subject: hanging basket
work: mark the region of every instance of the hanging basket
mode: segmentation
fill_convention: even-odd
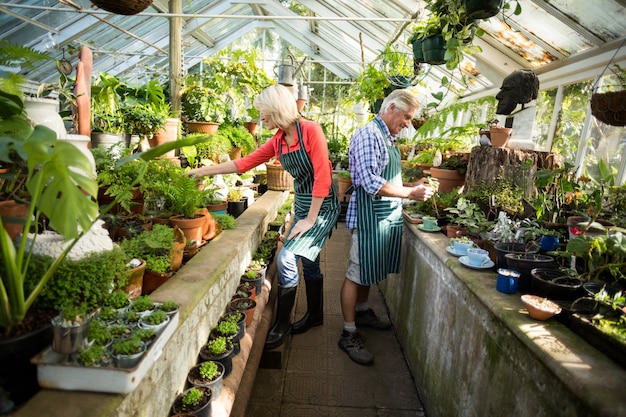
[[[108,11],[112,13],[124,15],[133,15],[141,12],[152,4],[152,0],[91,0],[91,3],[104,10]]]
[[[602,122],[609,125],[616,126],[626,126],[626,90],[613,92],[593,93],[591,99],[591,107],[592,115]]]
[[[291,190],[293,187],[293,178],[281,165],[271,164],[266,164],[267,172],[267,186],[269,190],[280,191]]]

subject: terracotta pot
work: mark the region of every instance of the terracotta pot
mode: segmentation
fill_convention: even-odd
[[[184,250],[186,246],[186,242],[185,241],[181,242],[176,242],[172,245],[172,249],[170,251],[170,266],[173,271],[177,271],[182,265],[183,258],[184,254]]]
[[[446,228],[446,234],[448,238],[455,238],[464,235],[465,232],[467,232],[467,229],[458,225],[452,225],[450,224],[445,226]]]
[[[230,159],[233,160],[241,158],[242,154],[242,149],[238,147],[234,147],[230,150],[229,155]]]
[[[188,131],[191,133],[197,132],[204,133],[210,133],[208,134],[216,133],[219,127],[219,123],[209,122],[186,122]]]
[[[531,318],[543,321],[561,312],[561,307],[555,303],[545,298],[533,295],[526,294],[521,296],[521,299]]]
[[[169,221],[171,226],[180,228],[184,234],[187,241],[195,241],[197,246],[203,242],[203,236],[206,232],[208,219],[207,215],[197,213],[193,219],[187,218],[183,216],[172,216]]]
[[[252,322],[256,305],[255,301],[251,299],[242,298],[240,299],[232,300],[229,305],[231,311],[238,311],[243,312],[246,316],[246,326],[249,327]],[[248,304],[252,306],[250,307],[242,306],[244,304]]]
[[[492,127],[490,129],[490,140],[493,147],[501,148],[505,148],[510,138],[512,133],[512,128]]]
[[[154,134],[151,138],[148,138],[148,141],[151,147],[155,147],[168,142],[172,142],[177,140],[178,134],[179,119],[171,118],[167,120],[165,126]],[[167,157],[174,158],[176,154],[176,150],[171,150],[162,156]]]
[[[352,182],[351,178],[345,178],[339,177],[337,178],[338,190],[338,194],[340,202],[347,201],[349,201],[350,196],[346,194],[347,190],[352,186]]]
[[[143,278],[142,295],[148,295],[158,288],[170,279],[174,272],[163,273],[165,274],[160,273],[147,269],[146,268]]]
[[[207,205],[207,208],[209,212],[217,213],[222,214],[226,214],[227,209],[228,207],[228,203],[226,202],[222,202],[224,203],[212,204]]]
[[[247,122],[246,121],[245,126],[249,133],[255,136],[256,131],[257,127],[257,122]]]
[[[29,204],[22,204],[18,203],[13,200],[8,200],[6,201],[0,201],[0,214],[4,227],[7,231],[11,239],[13,239],[22,233],[24,228],[24,222],[29,210]]]
[[[130,270],[126,271],[126,285],[121,288],[129,295],[129,297],[132,299],[136,298],[142,294],[143,283],[143,279],[145,271],[146,262],[142,259],[140,265]]]
[[[463,186],[465,183],[465,175],[461,175],[455,170],[450,170],[442,169],[435,167],[431,167],[430,171],[431,175],[439,181],[439,192],[452,192],[455,188]]]
[[[209,208],[203,208],[195,212],[206,216],[206,225],[203,231],[203,240],[208,241],[212,239],[217,235],[216,228],[216,222],[208,209]]]

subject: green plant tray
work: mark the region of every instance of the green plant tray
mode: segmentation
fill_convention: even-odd
[[[51,345],[30,360],[37,366],[37,375],[39,385],[44,388],[78,391],[86,391],[112,393],[128,393],[133,391],[138,385],[157,359],[161,356],[163,348],[178,326],[179,314],[177,312],[170,317],[170,321],[163,331],[146,352],[138,364],[133,368],[124,369],[111,366],[103,367],[86,367],[72,361],[70,357],[53,352]]]

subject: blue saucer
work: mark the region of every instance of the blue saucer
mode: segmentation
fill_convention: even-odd
[[[446,251],[452,255],[458,257],[466,255],[466,251],[465,253],[461,253],[456,251],[455,250],[453,246],[448,246],[447,248],[446,246]]]
[[[478,266],[475,266],[470,264],[467,256],[462,256],[459,258],[459,262],[463,265],[469,268],[481,270],[482,269],[487,269],[491,268],[495,265],[493,261],[489,260],[482,265]]]

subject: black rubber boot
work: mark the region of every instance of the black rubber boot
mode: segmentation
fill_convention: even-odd
[[[302,319],[294,323],[291,330],[292,334],[299,334],[308,331],[311,327],[323,325],[323,279],[317,279],[315,280],[305,280],[307,304],[307,311]]]
[[[277,312],[275,321],[267,336],[264,348],[266,350],[271,350],[281,345],[284,341],[286,336],[290,331],[291,325],[290,318],[296,295],[297,286],[287,288],[281,287],[278,288]]]

